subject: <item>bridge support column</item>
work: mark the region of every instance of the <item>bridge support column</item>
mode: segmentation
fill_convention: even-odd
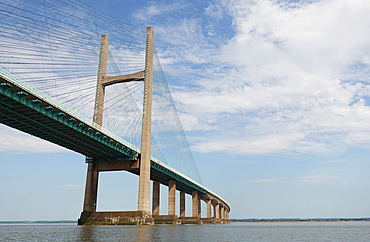
[[[207,218],[212,218],[211,213],[212,205],[211,204],[211,200],[208,200],[207,203]]]
[[[184,191],[180,191],[180,217],[185,217],[185,193]]]
[[[202,200],[200,198],[198,201],[198,217],[201,218],[201,204]]]
[[[152,215],[159,215],[160,205],[160,182],[156,181],[154,181],[153,184],[153,192],[152,209]]]
[[[153,43],[154,32],[152,28],[148,26],[146,36],[147,36],[146,45],[146,61],[145,70],[144,89],[143,112],[142,131],[141,150],[140,167],[139,190],[138,206],[138,210],[150,215],[150,176],[151,158],[150,160],[151,152],[151,124],[152,102],[152,87],[153,65],[153,52],[154,48]]]
[[[89,163],[88,166],[86,181],[85,192],[84,204],[83,211],[86,212],[94,212],[96,211],[97,201],[98,179],[98,175],[99,173],[96,166],[98,164],[94,163]]]
[[[221,215],[220,217],[223,221],[224,217],[224,208],[222,205],[221,210],[221,214],[220,212]]]
[[[175,215],[176,211],[176,182],[175,180],[171,180],[170,182],[169,180],[169,184],[168,203],[168,215]]]
[[[215,207],[215,217],[216,219],[220,219],[220,208],[218,203]]]
[[[193,191],[192,194],[192,217],[198,217],[198,193],[197,191]]]

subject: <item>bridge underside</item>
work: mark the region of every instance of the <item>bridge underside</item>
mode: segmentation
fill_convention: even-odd
[[[133,160],[137,159],[138,154],[114,140],[107,137],[98,130],[76,119],[57,107],[36,97],[31,93],[15,85],[4,78],[0,77],[0,122],[6,125],[51,142],[71,150],[82,154],[88,157],[92,157],[109,162],[120,157],[120,160]],[[168,186],[170,180],[176,180],[178,190],[191,194],[194,189],[202,193],[207,193],[204,189],[190,182],[177,174],[162,166],[152,161],[151,164],[151,180],[156,181]],[[140,169],[130,169],[129,172],[140,175]]]
[[[10,83],[5,79],[0,76],[0,123],[1,123],[35,136],[49,141],[89,157],[103,157],[107,158],[120,157],[127,159],[133,159],[137,153],[129,149],[118,142],[106,136],[95,128],[88,125],[69,115],[60,109],[46,102],[41,100],[25,90]]]

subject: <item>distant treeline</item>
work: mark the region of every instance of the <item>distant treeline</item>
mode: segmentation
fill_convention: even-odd
[[[329,222],[348,221],[370,221],[370,218],[287,218],[267,219],[261,219],[252,218],[248,219],[230,219],[231,222]]]
[[[356,221],[370,221],[370,218],[286,218],[266,219],[248,218],[246,219],[230,219],[231,222],[325,222]],[[0,221],[0,224],[24,223],[28,224],[39,223],[77,223],[77,220],[40,220],[36,221]]]
[[[0,223],[77,223],[77,220],[61,220],[51,221],[43,220],[40,220],[36,221],[0,221]]]

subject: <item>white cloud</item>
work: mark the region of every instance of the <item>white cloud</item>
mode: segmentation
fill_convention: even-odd
[[[182,111],[186,113],[183,123],[187,130],[207,124],[210,130],[203,140],[194,145],[193,150],[201,152],[226,151],[231,153],[260,154],[284,151],[304,153],[308,152],[323,153],[343,151],[348,147],[370,144],[369,131],[370,109],[364,98],[370,96],[369,78],[364,69],[368,68],[370,56],[370,14],[370,2],[335,0],[304,3],[290,3],[279,1],[262,0],[258,1],[218,1],[231,16],[236,35],[224,44],[215,44],[203,34],[200,23],[194,20],[185,20],[194,24],[191,32],[180,28],[185,34],[182,39],[192,38],[179,46],[187,46],[188,53],[182,50],[172,53],[171,60],[174,65],[183,66],[170,74],[186,72],[194,79],[194,87],[186,89],[174,87],[174,97]],[[180,43],[176,33],[168,44]],[[167,25],[160,32],[165,32],[176,27]],[[203,46],[197,49],[194,45]]]
[[[212,127],[209,124],[205,123],[200,123],[197,117],[188,114],[183,113],[179,114],[179,116],[182,121],[184,131],[199,130],[208,130]]]
[[[276,152],[289,149],[301,136],[300,134],[292,134],[283,136],[282,134],[272,134],[264,136],[255,135],[248,137],[244,137],[240,139],[237,131],[235,131],[235,135],[229,135],[232,136],[237,137],[237,139],[233,139],[229,137],[225,138],[213,139],[209,141],[200,143],[195,146],[192,150],[204,153],[220,151],[224,151],[228,152],[233,151],[233,153],[246,154],[263,154],[272,152]]]
[[[28,134],[15,130],[4,125],[0,124],[0,153],[51,153],[68,152],[68,150],[64,148]]]
[[[146,21],[151,20],[154,25],[157,51],[166,74],[171,83],[170,87],[185,130],[203,132],[191,132],[194,151],[203,152],[225,151],[230,153],[261,154],[282,152],[331,154],[341,152],[352,146],[370,147],[370,106],[370,81],[369,77],[370,57],[370,2],[361,0],[348,1],[344,0],[301,1],[249,0],[214,0],[200,13],[190,4],[177,1],[171,4],[161,4],[152,2],[146,7],[134,14],[137,20]],[[184,10],[194,9],[191,13]],[[176,17],[170,14],[176,12]]]
[[[340,177],[334,176],[330,176],[323,174],[315,174],[317,175],[312,175],[300,178],[299,180],[298,178],[298,183],[307,184],[334,184],[337,182]]]
[[[158,16],[159,16],[170,13],[171,12],[178,11],[186,7],[187,6],[186,2],[174,2],[170,4],[166,4],[151,2],[149,2],[148,6],[145,7],[139,11],[134,14],[132,16],[138,20],[144,21],[148,21],[152,18]]]
[[[346,159],[335,159],[333,160],[327,160],[322,163],[326,164],[330,164],[341,163],[349,161]]]
[[[218,4],[212,4],[212,3],[206,8],[205,9],[205,14],[209,16],[217,19],[221,19],[222,18],[224,13],[223,12],[222,7]]]

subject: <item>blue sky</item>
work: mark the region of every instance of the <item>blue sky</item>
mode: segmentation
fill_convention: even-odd
[[[369,217],[370,163],[370,111],[369,104],[370,88],[369,81],[370,47],[370,2],[364,0],[288,1],[273,1],[269,0],[249,1],[95,1],[81,0],[89,5],[138,28],[154,27],[155,44],[204,184],[226,199],[232,208],[230,218],[322,217]],[[0,202],[0,220],[76,219],[82,210],[86,165],[82,156],[0,125],[0,191],[2,195]],[[126,172],[103,173],[100,177],[98,204],[98,210],[136,210],[138,178]],[[161,213],[166,214],[166,187],[162,188]]]

